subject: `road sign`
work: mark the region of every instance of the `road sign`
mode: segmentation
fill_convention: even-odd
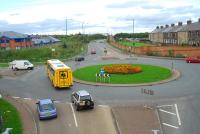
[[[141,91],[141,93],[150,95],[154,95],[154,91],[149,89],[146,89],[142,88]]]

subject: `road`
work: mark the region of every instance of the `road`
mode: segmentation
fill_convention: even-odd
[[[70,102],[70,94],[74,91],[84,89],[90,92],[94,97],[97,104],[108,105],[116,104],[143,103],[156,103],[157,105],[176,104],[178,105],[180,116],[182,123],[176,131],[178,131],[183,134],[194,133],[194,134],[199,133],[198,127],[200,123],[200,118],[199,114],[200,106],[198,103],[200,98],[200,89],[199,91],[200,84],[199,80],[200,76],[200,64],[188,64],[181,60],[160,59],[156,58],[140,57],[129,57],[129,56],[119,52],[119,50],[113,48],[103,41],[94,41],[89,44],[89,51],[85,61],[78,63],[71,61],[67,62],[66,64],[72,67],[74,70],[78,68],[90,65],[102,64],[115,63],[128,63],[145,64],[149,64],[163,66],[168,68],[172,68],[172,61],[175,68],[181,72],[181,76],[178,80],[163,84],[150,86],[132,87],[107,87],[86,85],[77,83],[74,83],[74,85],[71,89],[63,90],[57,90],[52,87],[50,81],[48,80],[44,66],[40,66],[28,73],[22,76],[18,77],[5,77],[0,80],[1,90],[4,90],[10,94],[14,96],[18,96],[24,98],[32,98],[37,99],[50,97],[57,100],[65,102]],[[150,96],[141,94],[141,88],[144,88],[154,90],[155,94],[154,96]],[[116,58],[112,59],[103,60],[101,57],[105,55],[103,51],[107,47],[109,57],[111,56]],[[166,134],[171,133],[174,129],[173,127],[163,126],[163,128]],[[97,51],[97,55],[90,55],[91,48],[95,48]],[[174,123],[173,119],[171,119],[170,122]],[[195,130],[191,129],[194,128]]]
[[[115,127],[112,120],[112,116],[110,110],[110,108],[106,106],[96,106],[95,109],[87,111],[81,111],[77,112],[71,103],[66,103],[56,102],[55,104],[57,109],[58,115],[57,119],[45,120],[40,121],[38,117],[38,114],[36,110],[36,101],[27,99],[23,99],[25,100],[22,100],[29,108],[33,114],[36,122],[38,126],[37,126],[39,134],[66,134],[64,133],[73,134],[103,134],[101,133],[108,134],[116,134]]]

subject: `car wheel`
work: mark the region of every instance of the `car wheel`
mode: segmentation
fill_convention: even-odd
[[[17,71],[20,69],[16,68],[14,69]]]

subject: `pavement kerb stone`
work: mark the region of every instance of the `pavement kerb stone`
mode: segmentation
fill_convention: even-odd
[[[121,134],[121,131],[118,123],[116,119],[112,108],[110,108],[112,117],[113,119],[114,124],[117,134]]]
[[[146,83],[136,84],[116,84],[100,83],[90,82],[81,80],[74,78],[74,82],[88,85],[98,86],[102,86],[115,87],[134,87],[145,86],[149,86],[161,84],[167,83],[178,79],[180,76],[181,78],[181,73],[177,70],[174,69],[172,72],[173,72],[172,76],[169,78],[161,81],[155,82]]]

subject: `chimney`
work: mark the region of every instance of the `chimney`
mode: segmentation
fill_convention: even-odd
[[[166,24],[165,27],[168,28],[170,26]]]
[[[178,26],[182,26],[182,22],[178,22]]]
[[[189,20],[187,21],[187,25],[191,24],[192,22],[193,21]]]
[[[200,22],[200,18],[199,17],[198,22]]]
[[[176,24],[171,24],[171,27],[174,27],[175,25]]]
[[[157,26],[156,29],[159,29],[159,26]]]
[[[160,26],[161,29],[163,29],[163,26]]]

